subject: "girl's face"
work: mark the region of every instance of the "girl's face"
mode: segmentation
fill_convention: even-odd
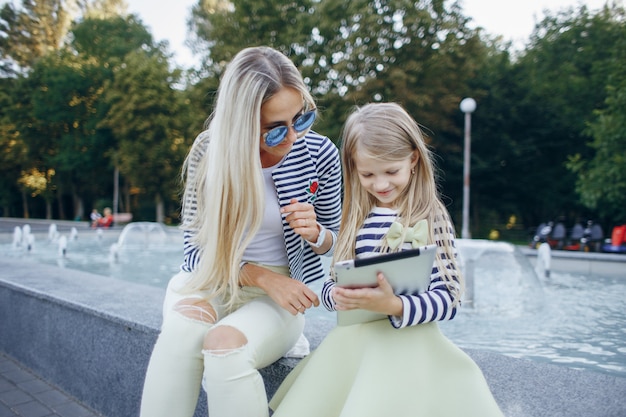
[[[412,154],[402,161],[384,162],[372,157],[364,156],[358,150],[355,154],[354,159],[356,170],[361,186],[369,193],[376,198],[379,207],[394,208],[396,200],[400,197],[409,183],[412,174],[411,171],[417,162],[417,151]]]
[[[287,135],[284,140],[277,145],[272,147],[266,145],[262,137],[261,138],[260,153],[262,167],[269,167],[278,163],[291,149],[293,145],[298,139],[298,135],[293,128],[292,125],[304,111],[303,104],[303,98],[300,92],[292,88],[285,87],[262,105],[261,110],[261,135],[276,127],[281,126],[289,126]]]

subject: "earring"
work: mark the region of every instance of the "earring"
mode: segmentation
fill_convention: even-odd
[[[411,173],[412,175],[415,174],[415,168],[413,168],[415,167],[411,168]]]

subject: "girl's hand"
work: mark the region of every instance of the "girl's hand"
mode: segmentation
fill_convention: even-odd
[[[378,286],[373,287],[354,289],[342,288],[336,285],[331,292],[335,303],[336,310],[342,310],[363,309],[377,312],[388,315],[397,316],[401,316],[403,311],[403,305],[401,299],[393,293],[393,289],[383,274],[379,272],[377,275]]]
[[[313,205],[306,203],[302,203],[295,199],[291,199],[289,205],[282,207],[280,211],[284,214],[287,213],[285,218],[295,233],[301,236],[306,240],[310,242],[316,242],[319,236],[320,231],[317,224],[316,215]]]

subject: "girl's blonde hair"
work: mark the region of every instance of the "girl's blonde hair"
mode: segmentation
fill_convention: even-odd
[[[260,226],[265,200],[260,157],[261,119],[261,106],[284,88],[295,89],[302,94],[304,108],[314,108],[315,104],[297,68],[285,55],[269,47],[251,47],[240,51],[227,66],[219,86],[213,112],[207,120],[205,131],[198,136],[191,149],[183,167],[183,176],[188,175],[183,200],[183,227],[197,232],[192,242],[200,249],[200,259],[186,287],[188,291],[202,290],[224,301],[226,307],[232,306],[238,299],[240,265],[244,251]],[[191,169],[196,162],[197,168]],[[193,160],[201,155],[198,161]]]
[[[411,226],[421,219],[427,219],[429,227],[428,244],[434,243],[434,228],[441,228],[439,236],[446,258],[445,263],[454,267],[453,271],[446,268],[440,250],[437,255],[437,266],[453,295],[455,303],[460,300],[463,288],[463,280],[454,255],[453,243],[448,239],[447,226],[453,227],[449,214],[440,198],[436,183],[431,151],[425,142],[419,125],[400,105],[393,103],[371,103],[354,110],[345,123],[342,133],[341,153],[344,181],[344,207],[342,214],[341,226],[334,255],[334,262],[354,258],[356,237],[358,231],[377,202],[376,198],[369,193],[361,186],[355,164],[355,154],[385,162],[401,161],[411,157],[412,153],[417,153],[417,161],[406,189],[395,203],[398,214],[398,221],[405,226]],[[453,275],[457,276],[458,284],[454,280]],[[383,244],[382,251],[387,249]]]

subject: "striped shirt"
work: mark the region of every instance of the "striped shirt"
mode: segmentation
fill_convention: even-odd
[[[399,294],[403,304],[403,316],[388,316],[391,323],[396,329],[428,322],[450,320],[456,316],[458,304],[452,308],[453,297],[445,282],[436,263],[432,269],[430,286],[426,292],[419,294]],[[360,258],[378,255],[380,244],[397,215],[396,211],[388,208],[375,207],[367,217],[362,227],[357,234],[355,248],[356,256]],[[454,271],[455,267],[449,260],[443,249],[443,240],[448,240],[454,249],[454,235],[452,225],[447,221],[442,220],[434,225],[435,242],[438,246],[438,254],[446,268]],[[330,277],[324,283],[322,290],[322,302],[329,311],[335,311],[335,303],[332,297],[331,292],[335,285],[335,281]],[[402,247],[403,250],[411,248],[411,243],[405,242]],[[454,283],[458,286],[458,275],[453,274]],[[457,256],[455,248],[453,256]]]
[[[341,169],[338,148],[328,138],[311,131],[303,137],[297,140],[288,154],[272,173],[279,205],[281,207],[288,205],[293,197],[301,202],[307,202],[313,205],[319,223],[331,233],[335,242],[341,215]],[[296,234],[283,217],[282,224],[285,245],[291,276],[307,284],[324,277],[321,260],[300,235]],[[184,227],[184,261],[180,268],[184,271],[191,272],[198,266],[200,251],[192,239],[196,231]],[[185,194],[185,212],[183,218],[183,225],[188,224],[197,212],[197,198],[195,190],[187,190]],[[190,156],[188,170],[189,178],[195,174],[206,147],[198,146],[196,152]],[[195,140],[204,140],[203,136]]]

